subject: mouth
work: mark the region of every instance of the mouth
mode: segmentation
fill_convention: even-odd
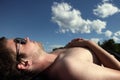
[[[30,40],[30,42],[35,43],[36,43],[36,41]]]
[[[37,44],[35,43],[39,43],[35,41],[30,39],[28,36],[26,39],[31,42]]]

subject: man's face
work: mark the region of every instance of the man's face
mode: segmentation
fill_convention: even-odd
[[[24,55],[26,59],[36,59],[39,55],[40,57],[40,53],[42,49],[41,44],[35,41],[30,40],[29,38],[25,38],[26,42],[25,44],[16,43],[14,40],[15,39],[8,39],[7,42],[7,47],[11,49],[15,52],[15,55],[17,55],[17,50],[19,50],[19,54],[20,56],[22,52],[22,55]]]

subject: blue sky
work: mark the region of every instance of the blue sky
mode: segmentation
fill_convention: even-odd
[[[92,40],[97,42],[99,41],[103,41],[111,38],[115,40],[116,42],[120,42],[120,0],[0,0],[0,37],[5,36],[9,38],[20,37],[29,37],[33,40],[42,42],[44,46],[47,51],[51,51],[52,48],[63,46],[68,42],[74,38],[78,38],[78,37]]]

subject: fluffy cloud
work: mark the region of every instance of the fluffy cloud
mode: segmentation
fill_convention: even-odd
[[[118,31],[114,33],[115,36],[120,37],[120,31]]]
[[[91,38],[91,40],[97,43],[101,40],[98,38]]]
[[[100,19],[94,20],[90,20],[88,19],[86,20],[81,17],[81,12],[79,10],[72,8],[72,6],[68,4],[63,2],[64,3],[57,3],[55,2],[52,7],[52,21],[58,24],[59,26],[60,32],[65,33],[65,32],[80,33],[91,33],[91,31],[95,31],[100,34],[102,31],[106,26],[106,22],[99,20]]]
[[[103,3],[99,5],[98,5],[96,9],[93,9],[93,13],[98,16],[102,18],[106,18],[107,17],[115,14],[120,12],[120,9],[112,4],[113,3],[106,3],[108,2],[105,2],[109,0],[104,0],[104,3]]]
[[[66,45],[57,44],[53,45],[55,44],[51,45],[49,45],[47,51],[50,52],[54,49],[57,48],[64,47]]]
[[[120,38],[119,38],[115,36],[113,36],[113,38],[116,43],[120,43]]]
[[[101,2],[109,2],[111,0],[104,0]]]
[[[105,32],[105,36],[109,38],[111,38],[111,37],[113,33],[109,30],[108,30]]]
[[[120,31],[118,31],[114,33],[112,38],[116,41],[114,42],[120,43]]]
[[[53,48],[57,48],[65,46],[63,45],[50,45],[52,46],[48,46],[53,49]]]

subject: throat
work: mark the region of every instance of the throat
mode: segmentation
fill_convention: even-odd
[[[55,61],[56,63],[57,55],[53,54],[47,54],[49,55],[45,55],[47,56],[43,58],[45,59],[42,59],[40,63],[39,63],[42,69],[42,73],[43,71],[47,71],[54,65]],[[40,68],[40,67],[39,66],[39,68]]]

